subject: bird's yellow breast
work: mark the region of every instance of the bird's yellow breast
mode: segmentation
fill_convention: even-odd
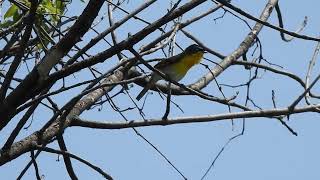
[[[197,52],[197,53],[185,55],[181,60],[174,65],[176,67],[174,67],[179,74],[181,74],[185,75],[190,68],[196,64],[200,63],[201,60],[203,56],[203,52]]]

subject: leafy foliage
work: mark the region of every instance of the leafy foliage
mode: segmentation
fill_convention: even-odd
[[[36,20],[34,26],[35,30],[37,34],[40,39],[39,43],[37,43],[38,48],[41,49],[47,47],[52,40],[51,36],[49,35],[52,30],[54,26],[58,25],[61,20],[62,15],[66,12],[66,6],[72,1],[56,0],[42,0],[38,6],[36,13]],[[18,24],[23,22],[23,18],[26,17],[31,4],[28,0],[21,0],[11,4],[11,5],[4,14],[3,19],[0,24],[0,28],[5,29],[12,27]]]

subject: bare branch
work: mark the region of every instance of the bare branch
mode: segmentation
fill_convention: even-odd
[[[256,18],[253,16],[247,13],[239,8],[236,7],[232,5],[224,0],[215,0],[227,7],[248,18],[264,25],[271,28],[284,33],[292,36],[298,38],[306,40],[319,41],[320,41],[320,39],[317,38],[304,35],[297,34],[297,33],[286,30],[282,28],[280,28],[269,23],[263,21],[263,20]],[[277,0],[273,0],[268,2],[271,4],[272,4],[276,3],[277,5]]]
[[[63,154],[62,153],[64,161],[67,171],[69,175],[72,180],[76,180],[78,179],[76,175],[72,166],[72,165],[71,161],[70,156]],[[59,135],[57,139],[58,141],[59,146],[61,150],[61,151],[66,152],[67,152],[67,148],[62,135]]]
[[[177,124],[191,123],[210,122],[222,120],[235,119],[247,118],[266,117],[275,118],[279,116],[283,116],[291,114],[295,114],[307,112],[319,112],[318,107],[319,109],[320,105],[315,106],[313,105],[303,107],[290,110],[289,108],[285,108],[281,109],[281,108],[276,109],[252,111],[236,112],[223,114],[200,116],[169,118],[166,122],[161,119],[150,119],[146,121],[140,120],[121,123],[103,123],[106,122],[111,122],[108,120],[104,120],[103,122],[99,121],[99,122],[91,120],[82,120],[79,118],[75,117],[70,126],[75,126],[91,128],[100,129],[122,129],[135,127],[154,126],[163,126]]]
[[[88,166],[100,174],[107,179],[111,180],[113,179],[110,175],[105,172],[100,168],[96,166],[85,160],[84,159],[77,156],[66,151],[61,151],[46,147],[38,146],[37,145],[33,148],[35,149],[51,153],[64,155],[77,160],[80,162],[81,162]]]
[[[275,6],[275,7],[277,14],[279,23],[279,27],[282,28],[284,28],[283,21],[280,8],[279,3]],[[283,31],[280,31],[280,35],[283,41],[288,42],[289,42],[295,38],[293,36],[285,37],[285,35]],[[306,16],[302,24],[301,25],[301,26],[294,32],[298,34],[299,33],[305,28],[307,24],[307,20],[308,20]]]

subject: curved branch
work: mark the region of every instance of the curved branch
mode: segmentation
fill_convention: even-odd
[[[277,69],[261,64],[245,61],[236,61],[235,60],[234,65],[247,65],[256,67],[264,69],[270,71],[274,73],[283,75],[288,77],[291,78],[296,81],[305,89],[306,87],[306,85],[302,79],[296,75],[292,73],[282,70]]]
[[[279,2],[275,7],[277,14],[279,23],[279,27],[282,28],[284,28],[281,12],[279,4]],[[291,36],[285,37],[285,35],[283,31],[280,31],[280,35],[283,41],[288,42],[289,42],[294,39],[294,36]],[[299,33],[304,29],[307,24],[308,19],[306,16],[303,22],[299,28],[297,29],[295,33]]]
[[[56,154],[60,154],[64,156],[67,156],[74,159],[78,160],[78,161],[83,163],[88,166],[94,170],[99,173],[107,179],[111,180],[113,179],[110,175],[106,173],[100,168],[94,165],[80,157],[70,153],[66,151],[61,151],[46,147],[42,147],[42,146],[35,145],[34,149],[35,149],[47,152]]]

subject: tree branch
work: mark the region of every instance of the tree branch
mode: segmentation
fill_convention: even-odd
[[[279,116],[283,116],[291,114],[295,114],[309,112],[318,112],[319,114],[319,109],[320,105],[311,105],[300,108],[295,108],[292,112],[289,108],[264,110],[250,111],[239,112],[222,114],[201,116],[184,117],[170,118],[164,122],[162,119],[154,119],[131,121],[127,122],[105,123],[106,122],[110,122],[110,120],[92,121],[94,120],[84,120],[77,117],[74,118],[70,126],[81,127],[99,129],[123,129],[135,127],[159,126],[164,126],[169,125],[191,123],[210,122],[224,120],[228,120],[232,119],[235,120],[237,119],[242,120],[242,118],[246,118],[246,119],[259,117],[276,118]]]
[[[64,155],[77,160],[80,162],[81,162],[88,166],[100,174],[107,179],[112,180],[113,178],[108,174],[103,171],[103,170],[96,166],[81,158],[75,155],[65,151],[61,151],[46,147],[39,146],[35,145],[34,149],[35,149],[51,153]]]

